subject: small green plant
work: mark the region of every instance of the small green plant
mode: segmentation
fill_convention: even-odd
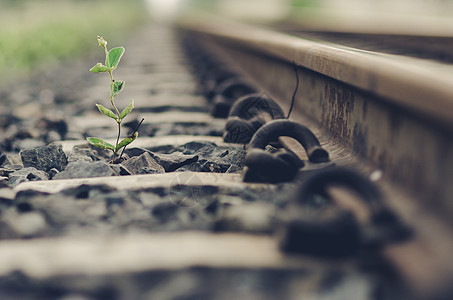
[[[126,82],[122,81],[114,80],[113,76],[113,72],[117,67],[124,53],[125,49],[124,47],[118,47],[107,50],[107,42],[103,37],[99,36],[97,37],[99,45],[104,48],[106,56],[105,61],[105,65],[101,63],[98,63],[89,70],[94,73],[101,73],[105,72],[109,74],[110,80],[110,102],[113,107],[114,111],[111,110],[99,104],[95,104],[101,113],[115,120],[118,125],[118,132],[115,145],[113,145],[99,138],[93,137],[88,137],[86,138],[89,143],[97,147],[104,149],[111,150],[113,154],[112,162],[114,162],[119,151],[123,148],[123,153],[125,147],[134,141],[139,136],[136,129],[131,136],[129,136],[120,141],[121,131],[121,124],[124,118],[131,112],[134,107],[134,103],[132,98],[129,105],[120,112],[115,104],[114,99],[124,88]]]

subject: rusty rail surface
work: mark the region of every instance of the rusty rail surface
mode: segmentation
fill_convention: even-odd
[[[453,190],[450,184],[453,174],[449,171],[453,165],[452,151],[453,113],[453,89],[450,83],[453,66],[396,56],[368,52],[331,44],[318,43],[275,32],[229,23],[223,24],[218,20],[213,24],[191,24],[186,27],[239,66],[268,94],[281,103],[282,107],[288,107],[296,82],[294,67],[299,71],[300,87],[295,103],[297,110],[330,134],[332,138],[346,146],[355,154],[382,170],[389,179],[396,180],[399,186],[404,185],[419,198],[452,214],[453,208],[447,199],[453,198]]]
[[[377,183],[387,192],[389,204],[415,228],[417,235],[411,243],[390,247],[384,252],[414,289],[420,291],[435,290],[453,278],[453,266],[448,254],[453,248],[451,238],[451,223],[453,191],[453,171],[453,88],[451,84],[453,66],[433,61],[361,50],[326,42],[317,42],[283,33],[209,17],[183,20],[178,24],[184,35],[202,47],[208,49],[236,68],[244,76],[259,87],[264,94],[275,100],[284,110],[288,112],[297,79],[300,86],[294,98],[295,102],[291,119],[310,126],[319,138],[322,145],[341,166],[360,163],[359,167],[366,174],[382,172],[384,178]],[[301,156],[306,154],[290,139],[288,147]]]

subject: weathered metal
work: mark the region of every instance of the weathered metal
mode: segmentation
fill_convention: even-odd
[[[222,83],[217,87],[215,91],[215,95],[212,100],[211,114],[215,117],[220,118],[225,118],[228,116],[230,109],[232,105],[239,97],[256,92],[255,88],[251,84],[239,79],[235,78],[231,78]]]
[[[285,117],[281,108],[270,98],[257,94],[250,94],[242,97],[236,100],[232,106],[230,111],[223,136],[225,142],[229,142],[245,144],[249,142],[254,134],[266,121],[274,119],[282,119]]]
[[[395,213],[388,209],[382,201],[382,194],[378,187],[367,178],[356,172],[349,169],[337,167],[332,167],[319,170],[306,175],[293,197],[295,201],[290,205],[291,218],[285,230],[285,234],[282,241],[282,247],[285,251],[331,257],[344,257],[356,255],[360,252],[371,252],[375,254],[383,247],[393,243],[405,242],[412,237],[412,230],[402,223]],[[333,186],[340,186],[352,191],[358,195],[354,199],[360,202],[369,211],[369,217],[361,222],[350,211],[343,208],[335,201],[335,194],[331,196],[328,189]],[[310,214],[305,213],[311,206],[315,206],[314,213]],[[319,197],[326,202],[320,205],[328,208],[318,207]]]
[[[388,179],[442,213],[453,214],[453,206],[449,199],[453,199],[453,171],[453,108],[450,67],[409,58],[405,59],[384,55],[376,55],[345,47],[315,42],[233,23],[222,24],[217,20],[216,25],[203,23],[184,25],[200,38],[204,36],[204,43],[209,41],[211,47],[255,81],[264,91],[284,108],[288,108],[295,84],[294,65],[298,66],[300,88],[295,98],[295,111],[293,119],[297,121],[307,117],[312,120],[334,140],[341,143],[354,154],[379,168]]]
[[[303,146],[306,151],[310,161],[316,163],[329,162],[329,155],[327,151],[321,147],[317,138],[307,127],[299,123],[286,119],[284,120],[274,120],[267,123],[256,132],[253,137],[248,146],[249,149],[255,148],[264,149],[271,141],[277,141],[279,137],[284,136],[291,137],[298,141]]]
[[[300,87],[294,99],[295,105],[291,119],[310,126],[332,158],[339,165],[354,165],[367,174],[381,174],[377,178],[379,186],[387,192],[386,202],[412,226],[417,234],[411,241],[389,247],[383,253],[390,260],[416,295],[429,298],[448,288],[453,276],[453,266],[449,254],[453,248],[451,237],[451,223],[453,191],[453,109],[452,66],[409,58],[368,52],[328,43],[317,42],[219,19],[200,19],[181,22],[181,27],[200,43],[214,51],[226,61],[240,70],[242,75],[251,78],[268,96],[277,101],[282,108],[288,110],[297,79],[293,70],[297,68]],[[291,139],[281,138],[280,143],[290,146],[299,157],[305,159],[305,151]]]
[[[324,163],[329,161],[329,155],[327,151],[321,147],[317,138],[307,127],[293,121],[285,119],[281,119],[268,122],[257,130],[253,136],[248,146],[248,151],[245,158],[244,181],[249,182],[283,182],[292,180],[299,170],[304,164],[295,154],[282,148],[274,153],[265,150],[266,146],[278,141],[280,137],[284,136],[293,138],[303,146],[311,163]]]
[[[293,180],[300,168],[304,166],[304,162],[299,159],[296,155],[284,149],[280,149],[275,152],[271,153],[263,149],[255,148],[248,149],[245,159],[245,165],[243,171],[243,182],[257,182],[272,183],[287,182]]]

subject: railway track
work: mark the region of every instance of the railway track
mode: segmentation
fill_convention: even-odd
[[[127,125],[133,129],[141,118],[145,118],[137,139],[127,152],[130,157],[122,167],[113,167],[93,160],[93,150],[80,140],[58,141],[71,163],[51,180],[35,181],[33,176],[3,190],[0,255],[4,260],[0,267],[0,294],[2,298],[97,299],[306,299],[384,299],[449,297],[453,268],[449,256],[451,247],[451,179],[452,91],[446,75],[450,66],[403,57],[368,52],[324,42],[316,42],[254,27],[205,18],[179,22],[178,30],[152,25],[127,44],[123,70],[118,69],[118,76],[129,84],[118,106],[126,106],[129,98],[134,97],[136,120]],[[88,112],[71,117],[71,135],[115,134],[110,125]],[[108,96],[101,81],[94,83],[84,102],[93,104]],[[92,178],[80,177],[71,164],[93,169]]]
[[[355,29],[349,28],[349,30],[327,26],[323,27],[311,26],[308,24],[276,23],[272,27],[280,31],[299,36],[307,39],[334,43],[337,47],[341,45],[363,50],[411,57],[435,61],[447,64],[451,64],[453,61],[449,50],[453,41],[450,33],[447,29],[443,30],[430,30],[423,33],[417,33],[416,30],[410,31],[403,29],[396,28],[391,31],[384,31],[377,28],[364,30],[357,23]]]

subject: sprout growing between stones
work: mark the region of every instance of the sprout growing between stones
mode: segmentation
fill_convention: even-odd
[[[113,72],[117,67],[124,53],[125,49],[124,47],[118,47],[107,50],[107,42],[102,36],[97,36],[98,42],[100,47],[104,48],[106,56],[105,60],[105,64],[98,63],[90,69],[91,72],[96,73],[108,72],[110,79],[110,102],[114,110],[114,112],[100,104],[95,104],[101,113],[115,120],[118,125],[118,132],[115,145],[113,145],[99,138],[93,137],[88,137],[87,141],[91,144],[99,148],[111,150],[113,153],[112,161],[114,161],[119,150],[123,149],[137,138],[138,134],[137,131],[120,141],[121,131],[121,124],[124,118],[131,112],[134,107],[134,103],[132,98],[129,105],[120,112],[115,104],[114,99],[123,89],[125,85],[124,81],[113,80]]]

